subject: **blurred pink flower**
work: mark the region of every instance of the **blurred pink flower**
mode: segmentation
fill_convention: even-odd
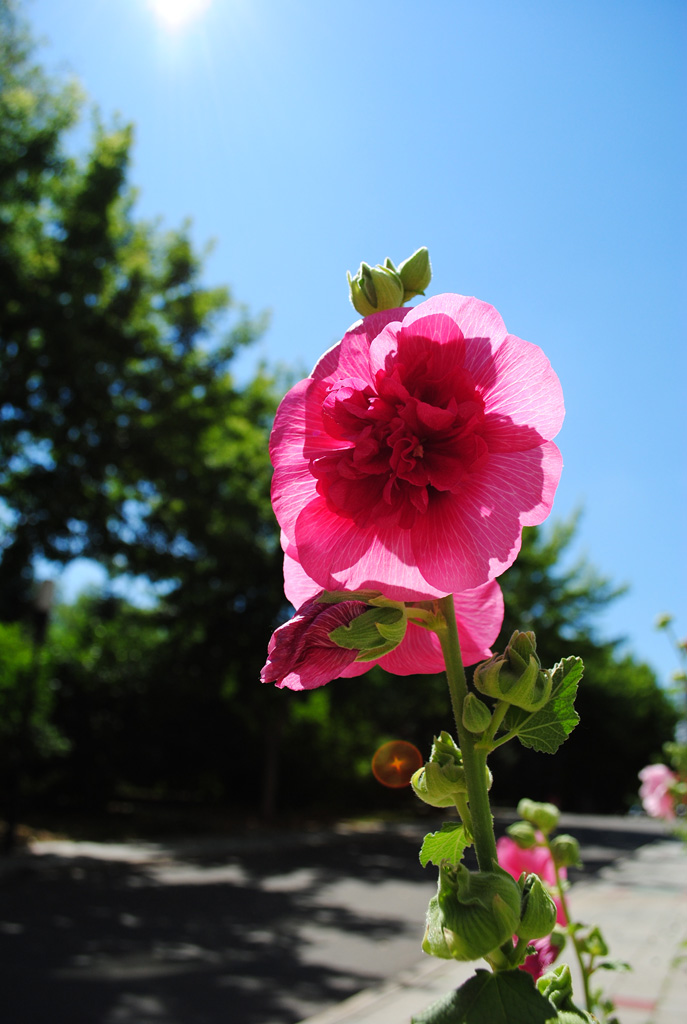
[[[404,675],[440,672],[446,668],[437,635],[409,621],[405,636],[399,646],[375,661],[356,662],[358,651],[340,648],[328,635],[339,626],[346,625],[368,609],[363,602],[353,600],[334,605],[318,603],[315,599],[303,592],[313,588],[311,582],[302,576],[299,588],[287,585],[287,595],[292,601],[298,588],[306,599],[294,617],[274,632],[269,644],[267,662],[261,673],[261,682],[275,682],[277,686],[298,690],[316,688],[336,678],[360,676],[377,663],[393,674]],[[503,600],[499,584],[493,581],[482,587],[455,595],[456,619],[464,662],[467,666],[490,655],[489,647],[499,633],[503,617]]]
[[[497,853],[499,865],[507,871],[517,880],[523,872],[536,874],[551,887],[556,883],[554,864],[549,850],[544,845],[522,850],[511,837],[501,837],[497,842]],[[528,956],[521,968],[531,974],[536,980],[554,963],[562,947],[553,943],[549,935],[529,943],[535,948],[536,952]],[[560,899],[555,894],[551,893],[557,909],[557,923],[565,925],[567,922]],[[561,879],[567,878],[567,868],[561,867],[558,872]]]
[[[535,980],[542,976],[556,960],[561,950],[561,946],[553,943],[550,936],[531,941],[530,945],[535,947],[535,952],[527,956],[520,969],[526,971],[532,975]],[[555,900],[556,904],[560,908],[559,900]],[[565,919],[561,922],[559,917],[559,923],[565,923]]]
[[[499,865],[507,871],[517,880],[523,872],[536,874],[549,885],[555,885],[556,881],[553,859],[548,849],[544,846],[536,846],[529,849],[523,849],[509,837],[505,836],[498,839],[497,844],[497,853]],[[559,870],[559,874],[562,879],[567,878],[567,869],[562,866]]]
[[[674,796],[669,792],[669,788],[678,781],[677,775],[664,764],[654,764],[645,767],[639,773],[639,777],[642,783],[639,793],[644,809],[649,816],[670,820],[676,817]]]
[[[290,389],[277,412],[270,447],[275,470],[272,493],[274,509],[290,549],[308,576],[324,590],[374,589],[400,601],[434,597],[476,588],[506,570],[519,552],[522,526],[539,523],[548,515],[561,471],[561,454],[551,440],[561,427],[564,411],[559,381],[541,349],[508,333],[496,309],[476,299],[445,293],[413,307],[386,311],[364,318],[318,361],[311,376]]]

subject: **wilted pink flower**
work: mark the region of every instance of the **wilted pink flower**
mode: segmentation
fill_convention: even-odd
[[[319,360],[311,376],[291,389],[278,410],[270,446],[275,472],[271,497],[287,543],[308,576],[325,590],[374,589],[399,600],[435,597],[478,587],[510,567],[520,547],[522,526],[540,523],[549,513],[562,466],[560,453],[551,440],[559,430],[564,412],[560,384],[545,355],[535,346],[509,334],[495,308],[475,299],[445,293],[413,307],[386,311],[364,318]]]
[[[318,603],[312,596],[307,598],[294,617],[273,634],[268,647],[268,660],[261,673],[261,681],[296,690],[312,689],[340,677],[354,677],[362,674],[376,664],[397,675],[440,672],[446,668],[437,635],[409,621],[404,639],[396,648],[374,661],[356,662],[357,651],[339,647],[330,637],[330,633],[339,626],[346,625],[368,609],[363,602],[352,600],[333,605]],[[464,662],[469,665],[490,655],[489,647],[499,633],[503,617],[503,600],[499,584],[493,581],[475,590],[455,595],[456,619]],[[294,587],[287,586],[287,595],[293,601]],[[305,583],[301,582],[301,593],[307,589]]]
[[[553,861],[550,851],[544,846],[536,846],[529,849],[522,849],[515,841],[508,837],[501,837],[497,842],[497,853],[499,865],[511,874],[515,879],[519,879],[523,872],[536,874],[549,885],[555,885],[556,879]],[[536,980],[551,966],[558,956],[561,947],[553,943],[549,935],[529,943],[535,947],[536,952],[527,957],[521,969],[530,973]],[[565,925],[567,922],[560,900],[554,893],[550,893],[557,907],[557,923]],[[567,878],[567,869],[561,866],[558,871],[561,879]]]
[[[669,792],[669,788],[678,781],[677,775],[664,764],[654,764],[645,767],[639,773],[639,777],[642,783],[639,793],[644,809],[649,816],[671,820],[676,817],[674,796]]]

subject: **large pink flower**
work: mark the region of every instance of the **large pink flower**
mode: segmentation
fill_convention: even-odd
[[[639,793],[644,809],[649,816],[670,820],[676,817],[674,796],[670,792],[670,788],[678,779],[677,775],[664,764],[654,764],[645,767],[639,773],[639,777],[642,783]]]
[[[307,575],[325,590],[372,588],[401,600],[440,596],[474,588],[499,575],[514,561],[520,546],[522,526],[540,523],[550,511],[561,468],[561,455],[551,440],[561,427],[564,411],[559,381],[540,349],[508,333],[496,309],[474,298],[444,293],[414,307],[386,311],[363,319],[320,359],[311,375],[288,392],[278,411],[269,449],[275,469],[272,493],[274,509],[287,541]]]
[[[353,677],[363,674],[377,663],[393,674],[404,675],[440,672],[446,668],[437,635],[409,621],[405,636],[399,646],[375,661],[356,662],[358,651],[341,648],[329,637],[332,631],[342,625],[346,625],[368,609],[361,601],[352,600],[333,605],[323,604],[314,599],[317,595],[307,597],[295,616],[273,633],[268,649],[268,660],[261,673],[261,680],[294,690],[313,689],[339,677]],[[475,590],[455,595],[456,619],[464,662],[469,665],[489,656],[491,643],[497,638],[503,618],[503,599],[499,585],[492,581]]]

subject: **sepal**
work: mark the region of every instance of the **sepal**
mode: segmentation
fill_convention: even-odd
[[[423,950],[432,955],[464,961],[478,959],[488,954],[508,940],[515,932],[520,914],[521,894],[517,882],[496,864],[491,872],[471,872],[463,865],[456,866],[441,863],[437,896],[430,901]]]
[[[536,653],[536,639],[533,632],[522,632],[514,631],[503,655],[496,655],[476,667],[473,678],[475,687],[484,695],[500,700],[529,712],[537,711],[547,703],[552,691],[552,680],[551,673],[543,669]]]
[[[529,941],[547,936],[551,933],[556,923],[557,907],[539,876],[535,874],[530,874],[521,878],[522,887],[521,918],[516,931],[519,938]]]

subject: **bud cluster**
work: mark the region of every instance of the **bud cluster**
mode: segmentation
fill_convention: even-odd
[[[476,667],[474,674],[474,684],[478,691],[485,695],[521,708],[529,712],[537,711],[547,703],[551,694],[552,686],[552,677],[550,672],[543,669],[536,653],[536,639],[533,632],[521,632],[515,631],[502,655],[496,655]]]
[[[399,307],[418,295],[423,295],[431,280],[431,268],[427,247],[421,247],[397,267],[388,257],[383,264],[372,267],[363,261],[358,271],[353,278],[349,271],[347,275],[349,285],[351,302],[357,311],[364,317],[380,311]]]

